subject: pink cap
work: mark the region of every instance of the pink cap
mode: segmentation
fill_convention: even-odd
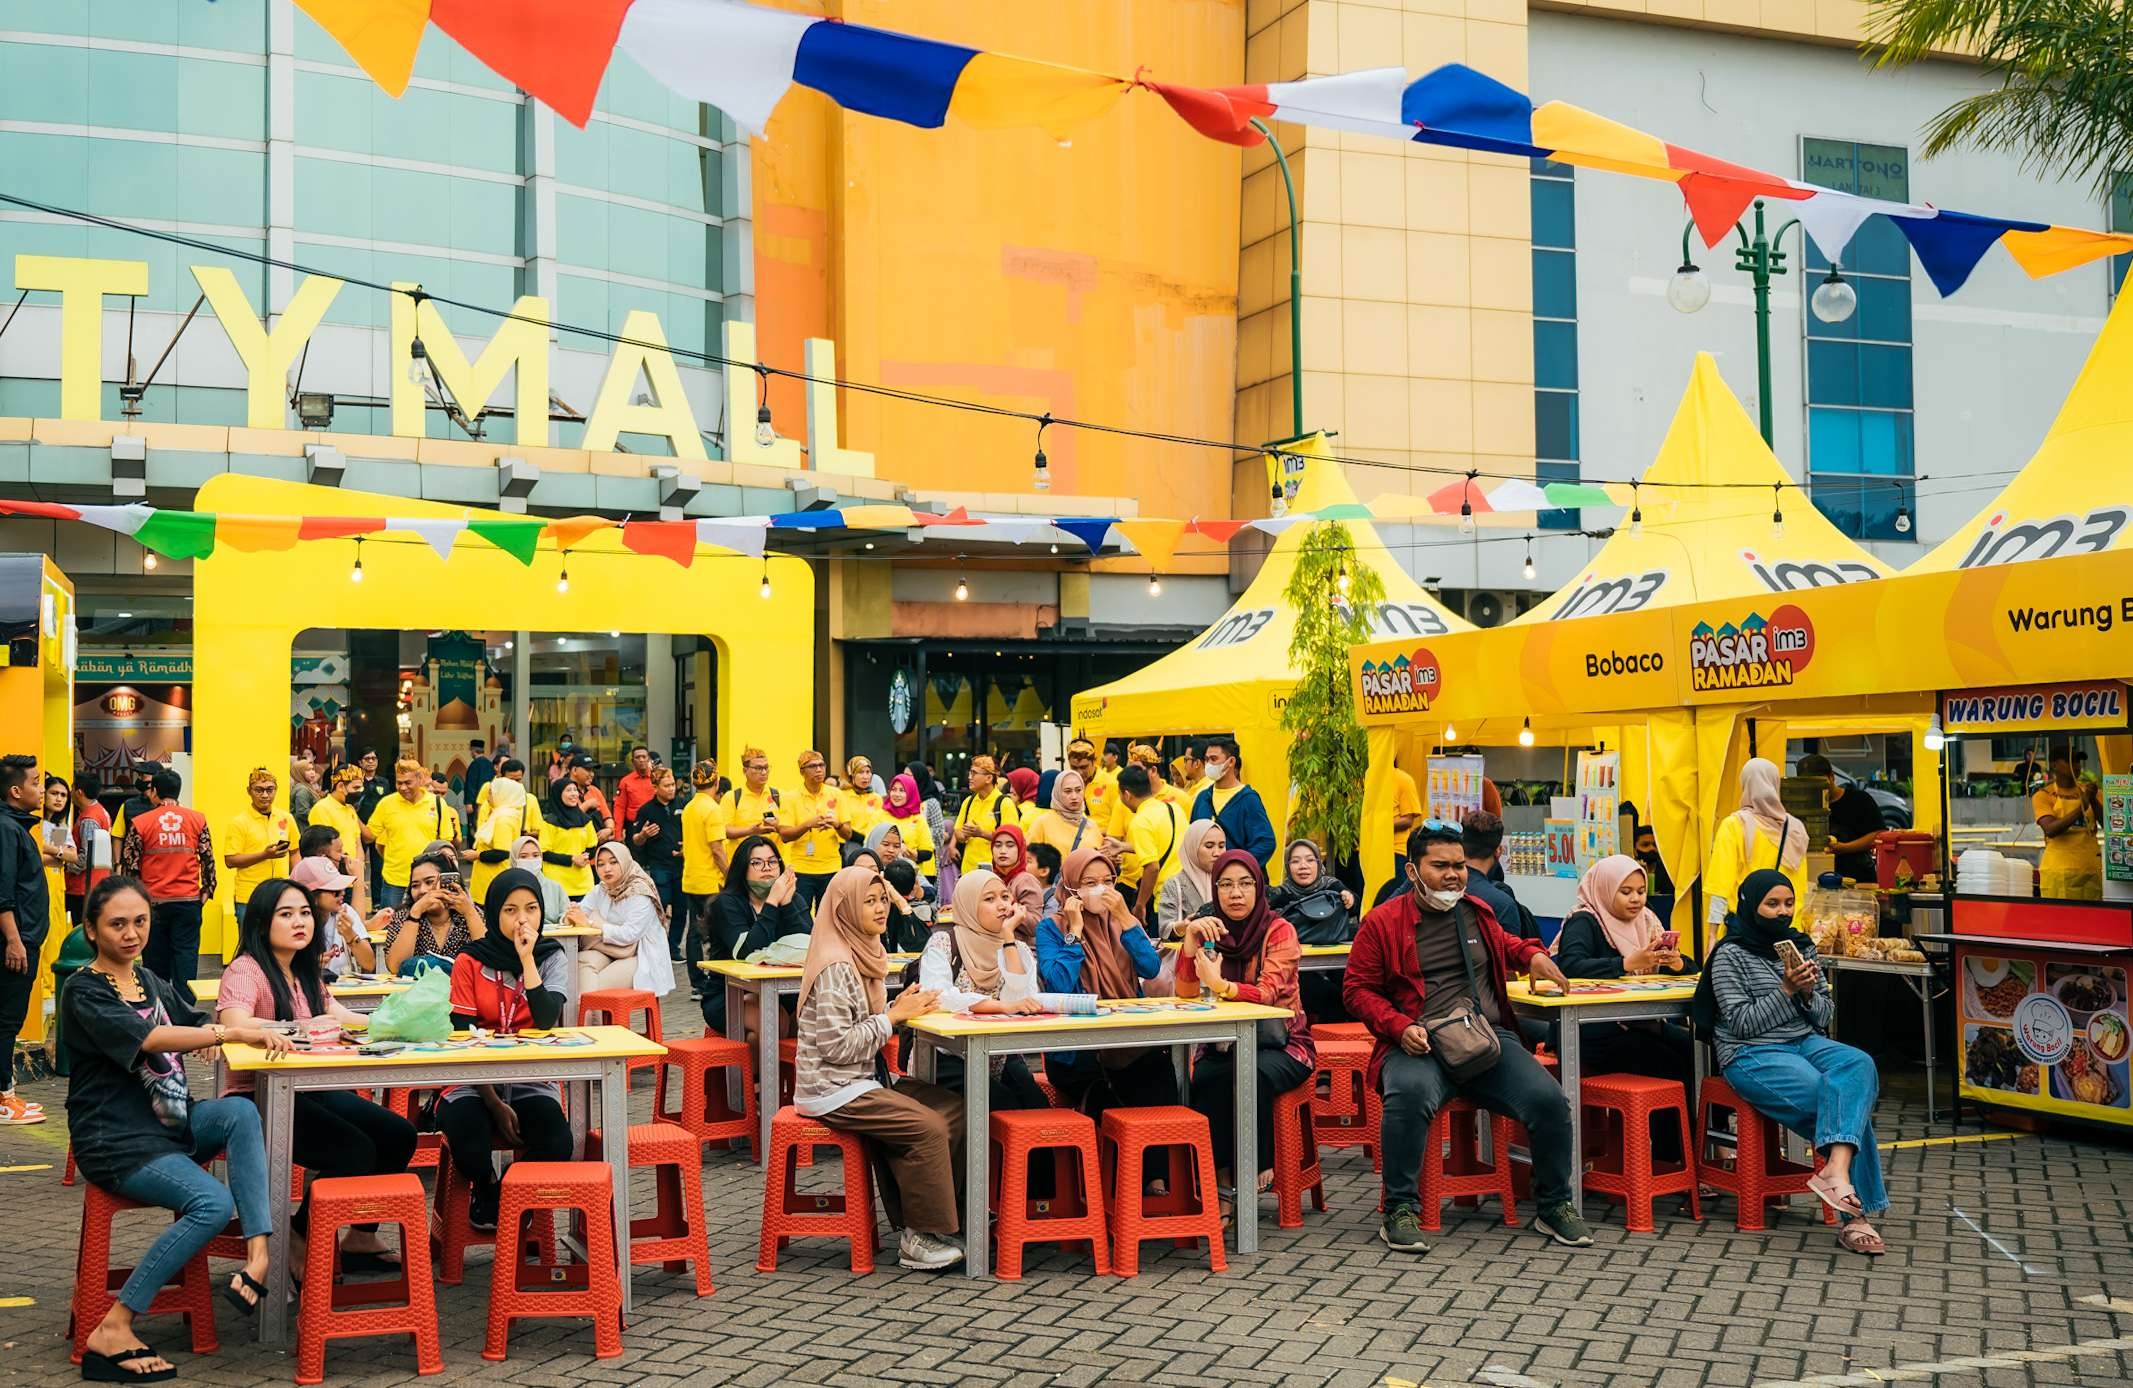
[[[310,857],[300,860],[290,872],[290,879],[307,890],[327,890],[344,891],[354,884],[354,878],[335,869],[327,859],[320,857]]]

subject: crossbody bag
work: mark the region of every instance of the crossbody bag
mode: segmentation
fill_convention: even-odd
[[[1454,1083],[1468,1081],[1488,1072],[1500,1060],[1501,1040],[1486,1016],[1480,1011],[1478,981],[1464,937],[1464,926],[1455,913],[1453,923],[1462,965],[1470,988],[1470,996],[1457,1004],[1447,1016],[1424,1024],[1431,1051]]]

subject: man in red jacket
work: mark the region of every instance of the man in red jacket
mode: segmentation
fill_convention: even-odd
[[[1432,821],[1415,828],[1408,841],[1407,891],[1376,908],[1362,921],[1345,970],[1342,1000],[1376,1038],[1368,1079],[1383,1093],[1381,1144],[1387,1204],[1379,1238],[1397,1252],[1427,1253],[1417,1215],[1419,1168],[1433,1117],[1448,1099],[1458,1096],[1522,1122],[1530,1137],[1538,1229],[1562,1245],[1590,1246],[1590,1233],[1571,1200],[1570,1144],[1572,1115],[1562,1089],[1522,1045],[1505,983],[1512,965],[1561,988],[1568,982],[1540,942],[1506,934],[1485,902],[1469,894],[1461,828]],[[1456,1081],[1433,1051],[1431,1032],[1462,1012],[1475,1014],[1495,1032],[1501,1054],[1487,1069]]]

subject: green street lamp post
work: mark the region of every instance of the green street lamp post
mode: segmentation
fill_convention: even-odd
[[[1304,434],[1303,392],[1301,378],[1300,230],[1295,192],[1289,164],[1284,150],[1266,121],[1255,117],[1249,123],[1263,135],[1274,154],[1286,192],[1289,214],[1289,239],[1291,255],[1290,277],[1292,437],[1300,439]]]
[[[1737,237],[1736,268],[1749,274],[1753,284],[1758,366],[1758,411],[1760,431],[1766,445],[1774,446],[1771,406],[1772,380],[1770,332],[1770,291],[1773,277],[1787,273],[1787,253],[1779,248],[1786,233],[1803,224],[1797,219],[1786,222],[1772,235],[1765,235],[1765,202],[1759,198],[1753,205],[1753,237],[1739,221],[1732,227]],[[1710,284],[1692,258],[1690,239],[1694,226],[1693,219],[1682,232],[1683,263],[1666,289],[1669,304],[1680,313],[1694,313],[1705,307],[1711,296]],[[1823,322],[1836,323],[1848,320],[1857,309],[1857,294],[1832,261],[1827,276],[1810,296],[1810,310]]]

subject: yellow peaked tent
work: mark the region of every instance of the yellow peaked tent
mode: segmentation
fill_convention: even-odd
[[[1295,491],[1263,567],[1234,605],[1201,636],[1131,675],[1074,697],[1071,718],[1076,734],[1094,739],[1231,732],[1238,740],[1246,778],[1258,789],[1278,837],[1285,839],[1289,797],[1288,736],[1279,725],[1282,705],[1298,680],[1288,652],[1297,614],[1284,595],[1313,513],[1328,513],[1348,530],[1358,562],[1380,576],[1387,594],[1371,625],[1383,637],[1432,638],[1473,628],[1441,606],[1408,575],[1379,537],[1337,463],[1328,459],[1322,434],[1280,450],[1295,473]],[[1373,782],[1381,747],[1372,740]],[[1382,746],[1389,759],[1390,738]]]
[[[1906,570],[1906,574],[1945,572],[2133,547],[2133,484],[2129,484],[2126,461],[2133,456],[2133,310],[2121,294],[2052,426],[2027,464],[1978,515]]]
[[[1827,520],[1785,472],[1707,354],[1699,354],[1663,443],[1632,494],[1632,512],[1567,586],[1511,623],[1430,645],[1443,680],[1428,709],[1365,722],[1459,728],[1459,741],[1509,746],[1529,719],[1538,737],[1599,741],[1623,751],[1623,795],[1643,810],[1675,879],[1684,884],[1696,878],[1719,818],[1733,808],[1739,766],[1755,748],[1781,755],[1787,725],[1764,704],[1685,709],[1673,695],[1672,677],[1634,651],[1591,652],[1578,643],[1575,627],[1584,619],[1706,605],[1744,615],[1787,592],[1885,578],[1890,571]],[[1654,694],[1651,705],[1628,713],[1620,692],[1648,679]],[[1405,655],[1401,646],[1382,643],[1357,649],[1356,665]],[[1924,705],[1881,719],[1893,730],[1923,729]],[[1854,701],[1844,728],[1858,730],[1864,713]],[[1684,899],[1676,918],[1685,925],[1690,904]],[[1794,730],[1814,732],[1812,720]]]

